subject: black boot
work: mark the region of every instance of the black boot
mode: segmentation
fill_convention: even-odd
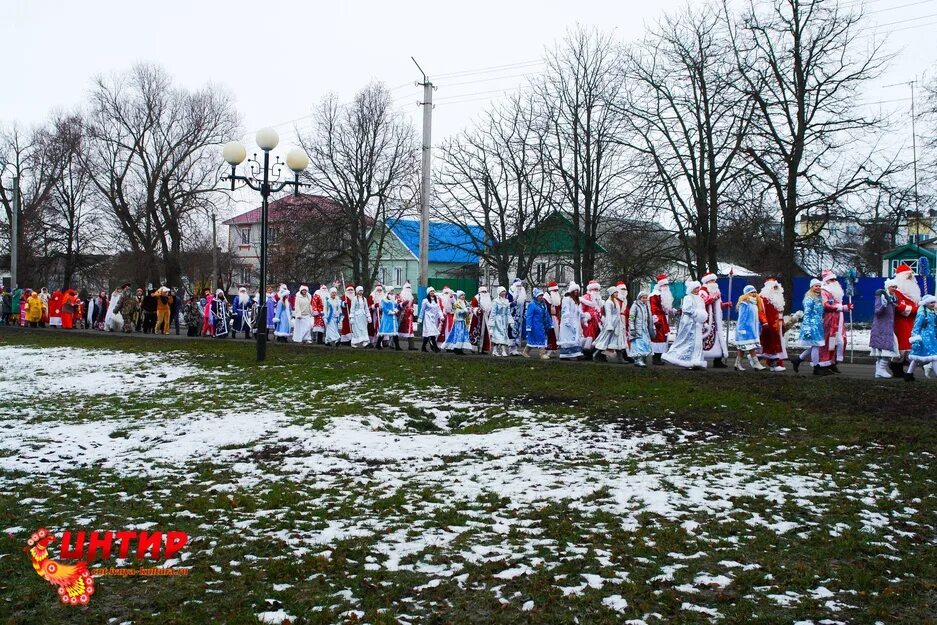
[[[431,347],[433,352],[435,353],[439,353],[440,352],[440,348],[438,346],[437,340],[435,337],[431,337],[430,340]]]
[[[714,360],[713,364],[713,368],[719,369],[726,368],[727,368],[727,366],[723,358],[719,358]]]
[[[662,358],[662,354],[660,353],[654,353],[652,359],[653,364],[656,365],[663,365]]]
[[[829,370],[829,367],[822,367],[818,365],[814,365],[813,375],[826,376],[833,375],[832,371]]]
[[[422,341],[421,352],[427,352],[427,345],[429,341],[429,337],[425,337]]]
[[[376,349],[381,350],[383,349],[383,340],[382,338],[378,338],[375,345]]]
[[[904,373],[903,367],[901,362],[889,362],[888,365],[891,372],[895,377],[903,377]]]
[[[794,358],[792,361],[792,366],[795,373],[799,373],[799,369],[802,362],[802,360],[798,357],[799,358]]]
[[[607,362],[607,357],[604,353],[600,352],[595,352],[593,358],[594,360],[602,362]]]
[[[836,363],[833,363],[828,367],[830,371],[831,371],[835,374],[840,374],[841,372],[838,368]]]
[[[397,351],[402,351],[399,340],[399,337],[395,335],[393,338],[394,349]]]
[[[911,382],[915,381],[915,378],[913,372],[903,373],[903,377],[906,382]]]

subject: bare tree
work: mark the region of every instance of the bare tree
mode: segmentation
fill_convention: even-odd
[[[583,233],[583,237],[573,236],[572,266],[574,277],[580,282],[595,275],[597,244],[602,232],[603,219],[621,208],[628,184],[629,173],[628,152],[621,141],[627,130],[621,108],[614,105],[621,100],[623,85],[621,73],[621,50],[610,34],[580,27],[571,32],[546,55],[546,69],[543,76],[533,84],[543,122],[540,130],[544,137],[550,168],[557,180],[556,205],[568,213],[575,229]]]
[[[98,259],[92,255],[103,251],[101,243],[104,239],[98,212],[92,198],[92,184],[89,171],[81,160],[85,144],[85,133],[83,120],[78,114],[61,116],[53,121],[54,158],[60,162],[60,173],[43,208],[43,229],[49,241],[48,249],[61,260],[61,276],[63,289],[71,286],[75,274],[97,263]]]
[[[739,175],[738,158],[752,115],[752,102],[738,86],[740,78],[723,16],[711,4],[699,8],[687,7],[682,13],[666,17],[641,43],[631,49],[624,66],[628,95],[619,103],[634,132],[623,137],[642,156],[641,161],[650,171],[645,183],[659,188],[659,194],[678,229],[684,249],[684,260],[692,276],[697,277],[709,268],[715,271],[718,263],[718,231],[720,212],[726,190]]]
[[[537,102],[529,93],[523,93],[491,108],[475,127],[444,143],[441,149],[442,171],[437,175],[435,212],[439,218],[464,230],[464,250],[477,255],[497,272],[499,283],[507,286],[512,271],[527,280],[538,247],[536,237],[537,227],[553,204],[556,180],[550,171],[544,136],[536,127],[538,115]],[[473,229],[484,233],[483,238],[473,234]]]
[[[879,44],[870,43],[860,31],[863,16],[853,5],[845,9],[837,0],[772,0],[756,5],[752,0],[740,24],[732,27],[735,56],[746,91],[755,101],[755,117],[743,149],[763,184],[769,187],[782,222],[782,275],[788,299],[793,294],[792,279],[798,271],[798,249],[806,239],[821,235],[823,227],[813,227],[800,234],[797,223],[803,214],[828,218],[842,212],[851,197],[880,184],[897,169],[893,162],[878,164],[875,137],[882,121],[858,112],[858,89],[881,74],[890,59]]]
[[[8,237],[13,211],[13,198],[12,177],[18,177],[20,194],[19,203],[17,264],[18,268],[17,282],[21,285],[33,287],[44,286],[48,275],[47,250],[48,239],[43,226],[43,209],[53,192],[54,187],[61,174],[62,165],[53,131],[47,126],[42,126],[28,132],[15,126],[0,135],[0,203],[3,207],[7,225],[3,229],[9,251],[11,242]]]
[[[218,195],[216,191],[220,164],[216,157],[218,146],[237,135],[238,118],[229,95],[211,86],[194,92],[174,86],[165,71],[156,66],[141,64],[122,74],[96,80],[91,96],[91,108],[87,124],[88,136],[85,163],[92,173],[95,188],[134,256],[144,260],[135,277],[138,283],[159,283],[161,275],[171,284],[177,285],[181,276],[180,256],[198,215],[208,213]]]
[[[315,112],[313,130],[300,138],[300,143],[310,157],[311,163],[306,175],[314,188],[341,206],[344,214],[328,216],[347,228],[349,244],[347,257],[355,284],[369,285],[375,280],[387,233],[384,225],[398,218],[411,209],[417,196],[418,146],[412,125],[403,117],[394,113],[390,95],[384,83],[371,83],[357,93],[352,103],[341,105],[335,96],[326,97]]]

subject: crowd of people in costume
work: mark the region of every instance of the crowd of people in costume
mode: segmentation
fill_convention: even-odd
[[[4,320],[32,326],[86,327],[112,331],[167,333],[180,316],[188,335],[220,338],[253,337],[263,317],[267,333],[277,341],[380,349],[416,349],[415,339],[419,335],[421,351],[489,354],[496,357],[516,356],[630,363],[640,367],[667,363],[689,369],[731,366],[738,370],[786,371],[788,332],[799,323],[797,342],[803,351],[791,363],[795,372],[809,359],[815,375],[836,375],[847,349],[846,315],[851,309],[837,276],[828,270],[811,282],[800,312],[786,316],[784,289],[777,279],[767,277],[761,290],[747,285],[736,302],[724,301],[714,273],[686,282],[682,302],[675,302],[667,275],[658,275],[652,290],[641,290],[632,301],[623,281],[603,289],[596,279],[589,282],[584,292],[574,281],[562,287],[553,281],[529,294],[523,280],[515,279],[509,287],[482,288],[469,300],[463,291],[430,288],[419,306],[409,282],[399,289],[377,283],[369,294],[361,285],[321,285],[313,292],[304,284],[293,293],[284,285],[267,288],[262,303],[243,287],[229,300],[222,289],[189,298],[164,286],[148,292],[124,284],[107,297],[104,291],[84,302],[76,292],[17,291],[3,295]],[[902,377],[910,382],[918,365],[929,378],[937,353],[937,297],[924,295],[911,269],[903,264],[877,294],[869,345],[876,378]],[[726,319],[734,316],[734,349],[730,353]]]

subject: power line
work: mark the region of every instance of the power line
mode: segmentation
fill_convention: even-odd
[[[512,70],[527,66],[541,65],[545,62],[540,58],[539,60],[527,61],[497,66],[493,66],[469,70],[441,74],[434,76],[438,79],[458,77]]]
[[[492,82],[505,79],[529,77],[535,74],[531,73],[522,73],[520,74],[516,74],[471,80],[454,83],[444,83],[438,86],[441,87],[451,87],[488,82]]]
[[[902,5],[896,6],[892,6],[880,9],[866,13],[866,15],[872,15],[884,12],[907,8],[924,4],[931,4],[937,0],[918,0],[918,1]]]

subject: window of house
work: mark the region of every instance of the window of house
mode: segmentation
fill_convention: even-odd
[[[403,273],[401,268],[395,266],[394,271],[394,284],[398,286],[402,285],[403,281]]]
[[[903,264],[907,264],[917,275],[918,267],[918,259],[891,259],[891,275],[894,276],[898,265]]]
[[[278,235],[278,228],[268,226],[267,233],[267,239],[268,243],[273,244],[277,243]]]
[[[547,271],[547,264],[542,262],[537,264],[536,269],[536,279],[538,284],[542,284],[546,281]]]
[[[379,280],[382,285],[387,283],[386,282],[387,272],[385,268],[380,268],[379,271]]]
[[[252,266],[241,266],[239,269],[239,284],[250,284],[252,276]]]
[[[250,245],[250,227],[239,228],[240,244],[245,245]]]

